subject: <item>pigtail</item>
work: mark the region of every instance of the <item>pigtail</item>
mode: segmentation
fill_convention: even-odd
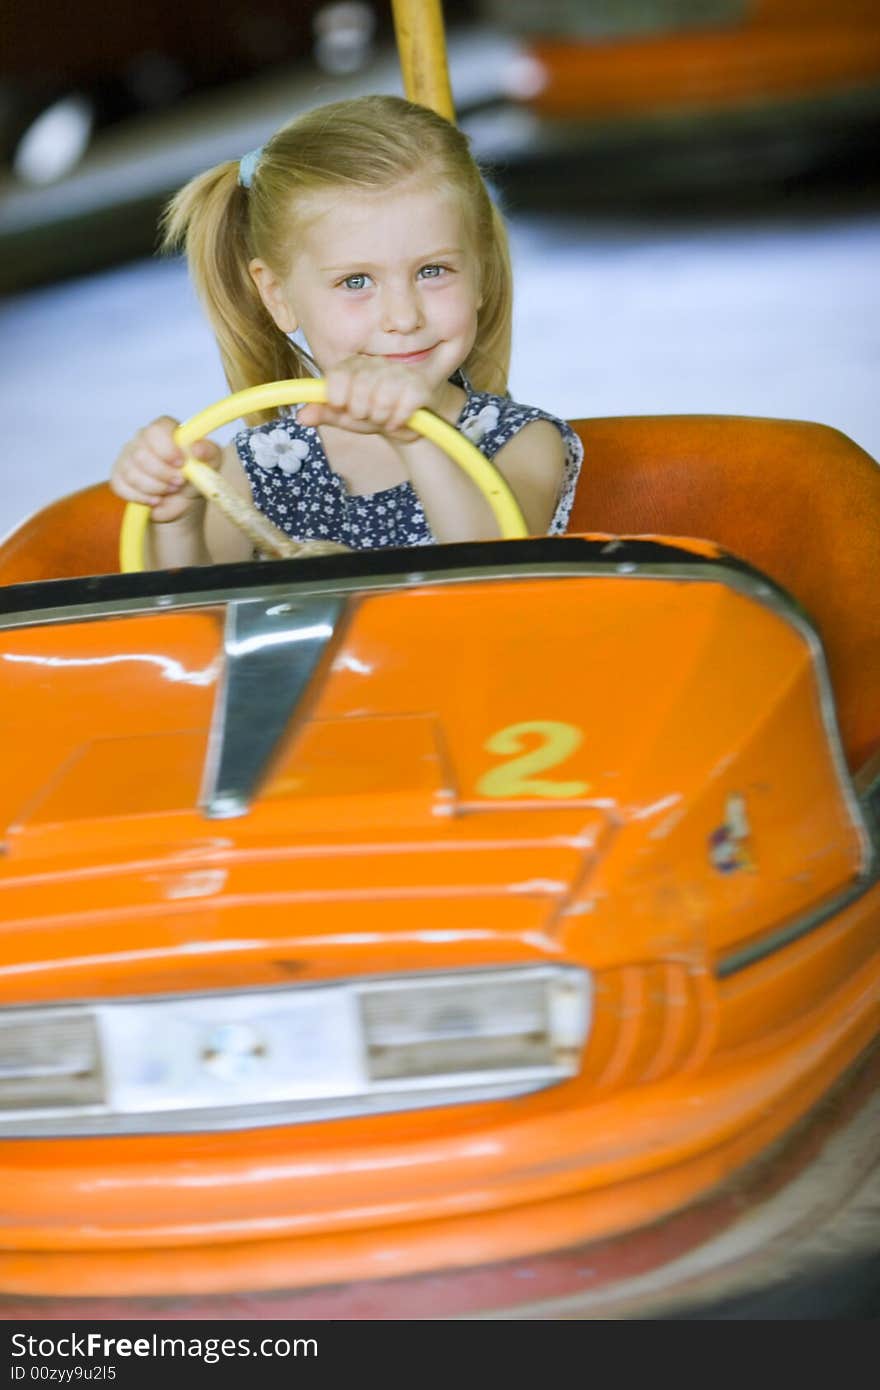
[[[511,354],[513,282],[507,233],[503,218],[497,207],[485,196],[489,211],[483,220],[481,257],[481,285],[482,303],[479,313],[475,343],[464,366],[465,373],[476,389],[500,395],[506,394]]]
[[[195,288],[208,316],[218,344],[224,372],[231,392],[274,380],[313,375],[313,367],[277,327],[262,302],[247,266],[253,256],[249,227],[248,192],[238,184],[238,162],[226,162],[189,181],[169,203],[161,222],[161,244],[164,251],[184,248]],[[266,411],[247,417],[248,424],[256,424],[275,417],[277,411]]]

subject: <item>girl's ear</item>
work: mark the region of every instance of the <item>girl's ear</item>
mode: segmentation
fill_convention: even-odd
[[[298,326],[297,320],[284,292],[282,283],[266,263],[258,258],[249,261],[248,269],[266,308],[278,327],[286,334],[295,332]]]

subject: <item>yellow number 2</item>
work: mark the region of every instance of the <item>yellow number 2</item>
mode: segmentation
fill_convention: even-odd
[[[563,799],[581,796],[589,792],[589,783],[581,781],[562,782],[536,778],[532,774],[544,771],[561,763],[575,751],[582,741],[582,732],[574,726],[556,721],[536,720],[518,723],[499,730],[487,740],[485,747],[489,752],[505,755],[516,755],[509,761],[490,770],[477,783],[477,792],[487,797],[500,798],[523,796]],[[541,741],[529,751],[522,752],[528,735],[537,735]]]

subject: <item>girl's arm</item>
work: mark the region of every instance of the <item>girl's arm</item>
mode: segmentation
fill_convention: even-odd
[[[183,515],[171,521],[157,522],[154,517],[148,531],[148,567],[157,569],[184,566],[244,561],[252,557],[253,543],[226,518],[217,506],[211,506],[199,495],[191,498],[191,505]],[[221,477],[247,501],[251,501],[251,490],[233,442],[222,449],[218,471]]]
[[[404,424],[414,411],[425,405],[444,415],[442,397],[449,394],[445,382],[434,400],[428,379],[417,369],[357,355],[336,365],[326,372],[327,403],[310,403],[299,412],[300,423],[310,425],[326,424],[361,433],[384,433],[397,452],[420,500],[435,538],[441,542],[498,538],[498,526],[488,502],[462,469],[430,441],[415,436]],[[495,454],[494,462],[510,485],[523,512],[530,534],[547,533],[563,486],[566,448],[558,429],[548,420],[535,420],[525,426]],[[448,409],[444,417],[452,421],[458,410]]]
[[[429,441],[421,439],[412,443],[393,441],[424,509],[430,528],[438,542],[493,539],[499,536],[498,524],[487,501],[461,468]],[[530,535],[542,535],[548,532],[563,486],[566,449],[560,432],[549,420],[535,420],[526,425],[496,453],[493,461],[510,486],[522,510]]]

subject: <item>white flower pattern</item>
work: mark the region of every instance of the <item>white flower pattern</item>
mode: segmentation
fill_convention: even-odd
[[[304,439],[290,436],[286,430],[273,424],[267,432],[255,431],[251,446],[254,460],[257,466],[265,470],[279,468],[285,475],[293,475],[300,470],[310,451],[310,446]]]
[[[286,533],[297,539],[328,539],[342,541],[356,549],[429,545],[435,541],[413,485],[406,482],[369,495],[350,495],[342,478],[331,469],[316,428],[300,426],[293,412],[262,426],[240,432],[234,440],[251,487],[255,506]],[[533,420],[547,419],[559,429],[566,444],[565,481],[547,534],[564,534],[570,514],[583,454],[581,441],[569,425],[544,411],[501,397],[469,389],[457,427],[491,460],[504,444]]]
[[[475,445],[479,445],[487,434],[497,427],[499,418],[499,407],[493,402],[482,407],[477,414],[465,420],[459,427],[462,433]]]

